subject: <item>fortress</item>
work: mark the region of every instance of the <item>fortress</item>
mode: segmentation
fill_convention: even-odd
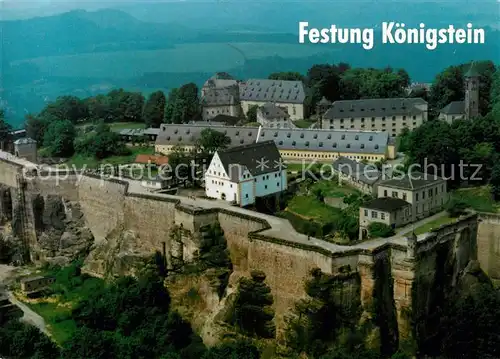
[[[24,248],[25,255],[34,263],[58,258],[64,250],[70,251],[87,244],[76,244],[68,239],[72,232],[85,237],[91,250],[85,261],[85,270],[97,276],[133,274],[134,263],[158,251],[163,252],[170,267],[179,261],[189,262],[196,251],[202,227],[218,221],[224,231],[234,268],[230,280],[230,286],[254,269],[263,271],[273,294],[278,333],[284,329],[286,315],[300,298],[305,297],[304,285],[312,269],[317,268],[336,279],[339,284],[339,304],[356,303],[362,310],[361,320],[371,321],[382,342],[420,341],[433,335],[435,328],[430,325],[414,325],[421,321],[430,322],[440,301],[450,291],[458,288],[462,276],[473,272],[471,263],[479,259],[484,271],[494,280],[500,279],[500,218],[494,215],[469,214],[452,223],[417,238],[396,237],[366,241],[352,246],[341,246],[297,233],[286,220],[207,200],[148,193],[137,182],[101,178],[95,175],[43,169],[0,151],[0,218],[12,222],[11,230]],[[42,216],[45,222],[57,223],[64,232],[52,247],[43,244],[47,225],[40,222]],[[48,203],[61,203],[64,216],[54,220],[59,214],[48,211]],[[173,240],[172,233],[183,228],[178,239]],[[72,225],[79,217],[83,222],[82,226]]]

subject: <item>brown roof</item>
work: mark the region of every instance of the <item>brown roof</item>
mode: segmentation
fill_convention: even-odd
[[[168,164],[168,157],[164,156],[159,156],[143,154],[138,154],[135,160],[135,163],[145,164],[149,164],[151,163],[155,164],[159,166],[163,165]]]

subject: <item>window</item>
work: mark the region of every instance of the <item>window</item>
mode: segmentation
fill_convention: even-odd
[[[417,192],[415,195],[415,200],[418,201],[419,200],[419,196]]]
[[[429,197],[432,197],[433,193],[432,189],[429,189],[428,194]]]
[[[246,194],[245,197],[248,198],[248,194]]]
[[[387,197],[388,195],[387,190],[384,190],[384,197]]]
[[[280,185],[278,181],[277,183],[277,187],[281,186]]]
[[[269,188],[267,187],[269,186],[265,185],[265,189]]]
[[[407,194],[405,193],[403,193],[403,200],[405,200],[406,202],[407,198]]]
[[[366,208],[364,211],[364,216],[368,216],[368,211]]]
[[[385,213],[381,213],[381,219],[384,220],[385,220]]]
[[[378,218],[378,213],[376,211],[372,211],[371,213],[371,217],[375,219]]]
[[[392,193],[392,197],[394,198],[398,198],[398,192],[397,191],[393,191]]]
[[[422,199],[425,199],[425,191],[423,191],[422,194]]]

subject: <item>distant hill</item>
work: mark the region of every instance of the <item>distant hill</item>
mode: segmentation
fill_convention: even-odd
[[[195,30],[188,30],[178,25],[151,23],[144,22],[123,11],[111,9],[106,9],[93,12],[89,12],[82,10],[71,11],[66,13],[47,17],[40,17],[24,20],[0,21],[0,36],[2,40],[2,60],[8,62],[16,60],[46,56],[78,54],[88,52],[135,50],[167,48],[183,39],[188,39],[190,35],[197,36]]]
[[[275,71],[306,71],[312,64],[347,62],[357,67],[384,67],[405,68],[414,81],[432,81],[435,75],[447,66],[475,60],[490,59],[500,63],[500,33],[497,29],[499,4],[492,0],[481,0],[481,6],[471,7],[470,2],[458,0],[456,5],[446,1],[426,3],[409,0],[370,2],[353,0],[349,2],[315,1],[307,2],[243,1],[182,1],[157,4],[145,2],[121,4],[116,0],[116,8],[93,11],[77,10],[50,16],[18,20],[0,21],[0,106],[5,107],[10,121],[19,125],[26,113],[39,111],[46,103],[61,95],[91,96],[118,87],[146,93],[159,89],[166,91],[188,82],[202,83],[214,72],[226,71],[240,78],[264,77]],[[424,22],[429,26],[462,25],[469,21],[481,26],[487,26],[487,45],[454,45],[440,46],[436,51],[427,51],[423,45],[404,46],[400,45],[384,46],[378,45],[371,51],[366,51],[355,45],[300,45],[297,41],[297,21],[306,20],[315,26],[327,26],[332,23],[348,26],[370,27],[383,21],[397,20],[407,22],[408,26]]]

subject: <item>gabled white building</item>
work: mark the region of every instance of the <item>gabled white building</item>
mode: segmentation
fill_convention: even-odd
[[[245,206],[255,203],[256,198],[280,193],[287,189],[287,183],[286,168],[274,141],[270,140],[232,148],[215,153],[208,169],[205,174],[205,189],[207,197],[219,199]]]

